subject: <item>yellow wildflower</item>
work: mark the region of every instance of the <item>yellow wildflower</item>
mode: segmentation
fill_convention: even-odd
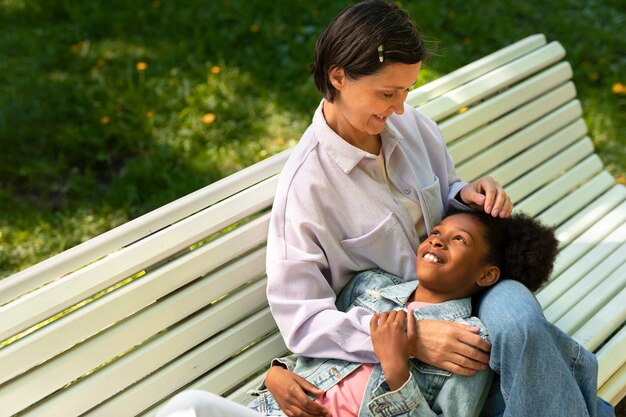
[[[83,46],[83,42],[79,42],[73,45],[72,45],[70,49],[72,53],[77,54],[81,50]]]
[[[136,69],[139,71],[144,71],[148,68],[148,64],[142,61],[136,64]]]
[[[472,42],[473,41],[469,38],[465,38],[464,40],[463,38],[463,45],[467,46],[471,44]]]
[[[146,112],[146,116],[148,119],[152,119],[153,118],[155,113],[154,110],[150,110]]]
[[[469,108],[466,106],[462,107],[459,111],[459,113],[463,113],[467,111]]]
[[[211,69],[211,73],[215,74],[219,74],[221,72],[221,68],[218,66],[212,66]]]
[[[254,23],[249,27],[250,32],[255,33],[259,32],[260,28],[258,24]]]
[[[110,117],[106,115],[101,117],[100,121],[102,125],[106,125],[110,123]]]
[[[202,123],[206,124],[210,124],[214,122],[216,119],[216,115],[213,113],[207,113],[203,115],[202,119]]]
[[[626,183],[626,178],[622,177],[618,177],[616,180],[617,183],[624,184]]]
[[[619,82],[615,83],[614,83],[612,87],[612,92],[615,94],[625,95],[626,93],[626,86]]]
[[[593,82],[597,81],[600,77],[599,73],[595,72],[591,72],[589,75],[589,79]]]

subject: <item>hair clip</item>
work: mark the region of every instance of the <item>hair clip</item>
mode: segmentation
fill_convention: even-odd
[[[382,63],[383,63],[384,59],[383,52],[384,52],[384,48],[382,44],[380,45],[379,45],[377,49],[378,53],[379,62]]]

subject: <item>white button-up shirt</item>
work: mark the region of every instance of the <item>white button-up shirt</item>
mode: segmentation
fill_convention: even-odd
[[[314,115],[312,123],[294,149],[281,173],[272,211],[267,246],[268,299],[272,313],[287,345],[293,352],[308,356],[334,358],[358,362],[376,362],[369,332],[370,313],[365,309],[355,308],[346,313],[338,311],[335,305],[336,296],[358,271],[379,268],[408,280],[416,280],[415,257],[419,242],[415,225],[406,209],[382,179],[374,156],[346,142],[327,125],[322,112],[323,100]],[[420,205],[426,229],[430,229],[439,222],[450,204],[463,207],[454,198],[465,184],[459,180],[441,134],[435,123],[405,103],[405,112],[388,118],[381,136],[388,178],[398,190]]]

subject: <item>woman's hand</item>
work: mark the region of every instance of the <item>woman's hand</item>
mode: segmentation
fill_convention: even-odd
[[[469,206],[477,210],[483,210],[494,217],[498,217],[505,218],[511,215],[513,208],[513,204],[509,197],[499,183],[489,176],[485,176],[476,180],[462,188],[460,192],[460,197],[462,201]]]
[[[378,313],[373,316],[370,322],[371,335],[374,351],[380,362],[385,378],[390,389],[394,391],[401,387],[409,378],[408,361],[410,356],[411,346],[415,344],[415,326],[408,326],[405,331],[407,313],[403,311],[392,311],[388,312]]]
[[[265,381],[266,386],[276,400],[279,406],[288,417],[331,417],[330,413],[326,408],[310,399],[306,393],[308,392],[316,396],[321,396],[324,392],[298,375],[280,366],[272,366],[268,372]]]
[[[416,342],[413,346],[412,355],[421,361],[439,368],[444,369],[459,375],[470,376],[479,371],[488,369],[489,359],[490,343],[478,335],[479,329],[464,324],[435,320],[413,320],[416,334]]]

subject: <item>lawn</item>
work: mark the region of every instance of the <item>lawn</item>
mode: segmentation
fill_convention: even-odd
[[[308,72],[316,36],[348,1],[260,1],[256,0],[120,1],[88,1],[0,0],[0,269],[2,278],[295,144],[304,130],[319,99]],[[606,166],[621,181],[626,175],[626,38],[622,35],[626,22],[626,1],[618,0],[553,0],[517,2],[478,0],[425,0],[399,3],[413,15],[435,54],[424,64],[420,85],[533,33],[544,33],[549,41],[558,40],[566,48],[590,134]]]

